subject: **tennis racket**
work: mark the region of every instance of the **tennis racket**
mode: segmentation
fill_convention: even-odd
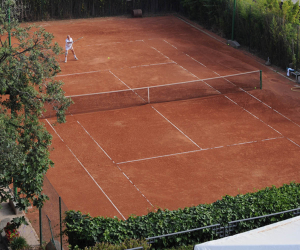
[[[81,37],[79,38],[72,42],[74,43],[78,41],[84,37]]]

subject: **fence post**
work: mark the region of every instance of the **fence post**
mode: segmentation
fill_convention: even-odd
[[[63,243],[62,236],[62,220],[61,205],[61,198],[59,195],[59,209],[60,223],[60,239],[61,249],[59,250],[63,250],[63,246],[62,241]]]
[[[298,71],[299,63],[299,25],[297,25],[297,45],[296,60],[296,65],[295,70]]]
[[[42,208],[39,208],[39,222],[40,236],[40,246],[42,247],[43,242],[42,229]]]

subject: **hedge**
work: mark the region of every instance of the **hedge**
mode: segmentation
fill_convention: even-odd
[[[98,242],[107,242],[113,244],[117,244],[128,239],[139,239],[171,233],[216,224],[220,224],[226,226],[228,222],[248,218],[294,209],[299,207],[300,199],[300,184],[290,183],[278,188],[274,186],[265,188],[254,193],[240,194],[234,197],[227,195],[221,199],[211,204],[201,204],[197,206],[171,211],[166,209],[164,210],[160,209],[156,212],[152,212],[143,216],[131,216],[126,220],[121,220],[116,217],[112,218],[104,217],[91,217],[89,214],[85,215],[78,211],[71,210],[66,212],[66,216],[64,222],[66,226],[65,234],[68,236],[69,242],[72,247],[77,245],[81,248],[88,246],[93,246]],[[156,242],[155,247],[159,249],[168,247],[189,245],[204,242],[213,239],[214,233],[209,229],[206,230],[185,234],[165,238]],[[238,233],[292,217],[291,213],[241,223],[234,233]]]
[[[18,12],[18,18],[22,21],[36,21],[54,19],[86,18],[93,17],[98,17],[122,15],[129,14],[131,9],[142,9],[143,14],[154,14],[163,13],[178,12],[181,7],[181,0],[15,0],[17,7],[11,12]],[[0,0],[0,7],[1,3],[6,0]]]
[[[290,0],[281,1],[275,0],[236,0],[235,22],[233,35],[232,32],[232,25],[234,5],[234,0],[182,0],[183,5],[187,16],[193,20],[197,21],[201,25],[228,39],[236,40],[251,52],[256,54],[265,59],[269,57],[272,64],[279,66],[285,69],[292,62],[294,68],[300,68],[300,36],[299,21],[300,15],[299,6],[299,2],[294,3]]]
[[[140,247],[142,246],[144,250],[149,250],[151,246],[145,241],[147,240],[136,240],[128,239],[123,242],[118,244],[113,244],[107,243],[101,242],[103,243],[98,243],[94,246],[90,247],[86,247],[82,250],[124,250],[133,248]],[[74,250],[80,250],[80,248],[79,247],[75,247]]]

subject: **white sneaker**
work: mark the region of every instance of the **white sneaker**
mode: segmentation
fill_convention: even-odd
[[[75,60],[78,60],[77,56],[76,58],[75,56]]]
[[[67,60],[65,60],[64,63],[67,63]]]

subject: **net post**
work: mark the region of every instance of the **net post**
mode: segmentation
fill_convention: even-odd
[[[260,70],[260,89],[262,89],[262,70]]]
[[[61,249],[59,250],[63,250],[63,247],[62,240],[63,242],[62,237],[62,220],[61,205],[61,198],[59,195],[59,209],[60,223],[60,239]]]
[[[150,88],[148,86],[147,90],[148,88],[148,105],[150,102]]]
[[[39,222],[40,236],[40,246],[42,247],[43,242],[42,229],[42,208],[39,208]]]

